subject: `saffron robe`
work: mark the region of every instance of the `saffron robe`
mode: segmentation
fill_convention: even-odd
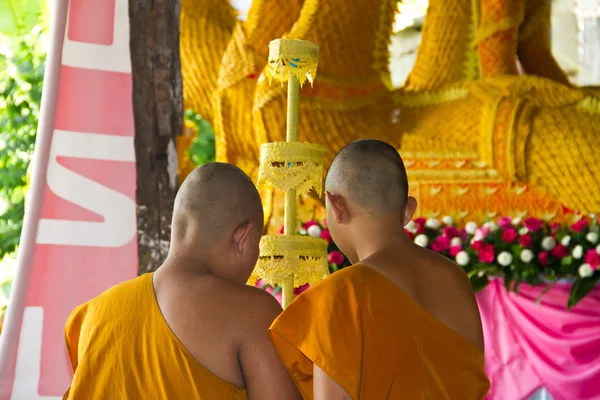
[[[484,372],[484,355],[476,346],[435,318],[385,276],[365,266],[353,266],[337,272],[300,295],[289,306],[272,324],[269,335],[289,373],[294,380],[304,399],[313,399],[313,363],[318,366],[354,399],[420,399],[441,400],[446,399],[475,400],[484,399],[489,389],[489,382]]]

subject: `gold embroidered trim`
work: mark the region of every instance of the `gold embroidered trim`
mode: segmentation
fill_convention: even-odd
[[[259,279],[270,285],[281,285],[291,274],[294,278],[294,287],[298,287],[307,283],[314,284],[326,278],[329,274],[328,263],[327,242],[323,239],[305,236],[288,236],[278,235],[276,236],[262,236],[260,244],[260,256],[255,269],[248,283],[252,285]]]
[[[260,166],[258,176],[257,187],[274,187],[286,191],[294,188],[298,194],[308,193],[313,188],[321,197],[323,189],[323,175],[324,149],[322,145],[317,144],[293,142],[279,142],[275,143],[268,143],[261,145]]]
[[[275,80],[281,82],[287,82],[291,76],[295,76],[298,80],[301,86],[308,80],[312,85],[318,66],[318,61],[319,47],[315,44],[311,42],[297,39],[277,39],[270,42],[269,47],[269,60],[265,72],[266,76],[271,80]]]

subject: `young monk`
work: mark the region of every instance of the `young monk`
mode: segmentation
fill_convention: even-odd
[[[183,399],[187,400],[240,399],[298,399],[299,394],[280,361],[268,337],[268,327],[281,310],[276,300],[266,292],[245,285],[257,261],[259,241],[263,230],[263,213],[260,197],[251,180],[237,167],[228,164],[212,163],[194,170],[183,183],[176,197],[173,215],[170,251],[164,264],[153,274],[147,274],[114,287],[74,311],[66,325],[67,348],[74,372],[73,384],[63,399],[85,400],[126,399]]]
[[[332,163],[326,179],[327,213],[329,229],[335,242],[355,265],[336,273],[302,294],[276,319],[270,330],[270,336],[290,374],[305,399],[327,400],[350,399],[454,399],[467,400],[484,399],[489,387],[484,368],[482,328],[477,304],[467,276],[456,264],[441,256],[415,245],[405,233],[404,227],[411,219],[417,205],[415,199],[408,196],[407,175],[401,158],[392,146],[376,140],[362,140],[350,144],[340,151]]]

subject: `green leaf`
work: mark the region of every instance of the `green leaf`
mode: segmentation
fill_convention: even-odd
[[[593,289],[600,278],[600,273],[596,272],[592,277],[586,278],[578,278],[573,285],[570,294],[568,302],[568,309],[572,308],[580,301]]]

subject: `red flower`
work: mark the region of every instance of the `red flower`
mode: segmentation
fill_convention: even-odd
[[[279,233],[283,235],[284,233],[284,226],[281,226]]]
[[[315,221],[309,221],[305,223],[304,222],[303,228],[304,226],[304,229],[308,230],[308,228],[312,227],[310,226],[318,225]]]
[[[436,252],[443,252],[448,250],[449,248],[450,243],[449,242],[449,238],[445,236],[438,236],[435,241],[431,244],[431,249]]]
[[[551,255],[557,258],[562,258],[566,257],[569,253],[567,247],[561,244],[559,244],[552,250]]]
[[[465,242],[469,241],[468,240],[468,234],[465,229],[462,229],[460,232],[460,236],[462,241]]]
[[[600,255],[595,251],[597,250],[593,249],[588,251],[585,257],[585,262],[590,265],[593,269],[597,269],[600,264]]]
[[[321,238],[327,241],[327,243],[331,243],[332,241],[332,237],[330,231],[326,229],[321,232]]]
[[[542,266],[546,266],[548,263],[549,253],[544,251],[545,252],[541,252],[538,256],[540,263],[541,261]]]
[[[503,217],[498,220],[498,224],[500,228],[505,229],[510,228],[512,225],[512,218],[508,217]]]
[[[459,236],[461,234],[460,233],[457,228],[456,228],[452,226],[448,226],[444,228],[443,229],[443,235],[447,237],[448,239],[452,239]]]
[[[450,246],[449,255],[452,257],[456,257],[456,256],[462,249],[462,247],[460,246],[452,246],[451,248]]]
[[[508,243],[513,243],[516,239],[519,236],[514,228],[506,228],[502,233],[502,240]]]
[[[471,247],[475,250],[480,250],[482,248],[483,244],[483,242],[479,241],[474,241],[471,245]]]
[[[578,222],[572,225],[571,224],[571,229],[576,232],[581,233],[587,226],[587,220],[584,218],[578,221]]]
[[[556,223],[553,223],[551,227],[552,232],[557,232],[560,227],[560,224]]]
[[[410,239],[413,240],[414,240],[414,234],[408,230],[406,229],[405,228],[405,232]]]
[[[535,218],[529,218],[524,221],[524,222],[527,229],[531,232],[537,232],[543,225],[543,221],[539,219]]]
[[[494,247],[492,244],[483,244],[481,248],[480,250],[479,248],[478,254],[480,261],[481,261],[485,263],[491,263],[493,262],[495,258]]]
[[[422,234],[425,232],[425,228],[426,220],[425,218],[418,218],[414,220],[416,227],[416,235]]]
[[[520,237],[519,240],[520,245],[524,247],[529,248],[532,246],[532,241],[533,243],[532,237],[529,235],[527,234]]]
[[[306,284],[304,285],[294,289],[294,295],[299,295],[305,291],[309,288],[310,288],[310,285],[308,284]]]
[[[333,251],[329,253],[328,259],[329,263],[335,264],[339,266],[343,264],[345,260],[344,255],[341,253],[337,251]]]

